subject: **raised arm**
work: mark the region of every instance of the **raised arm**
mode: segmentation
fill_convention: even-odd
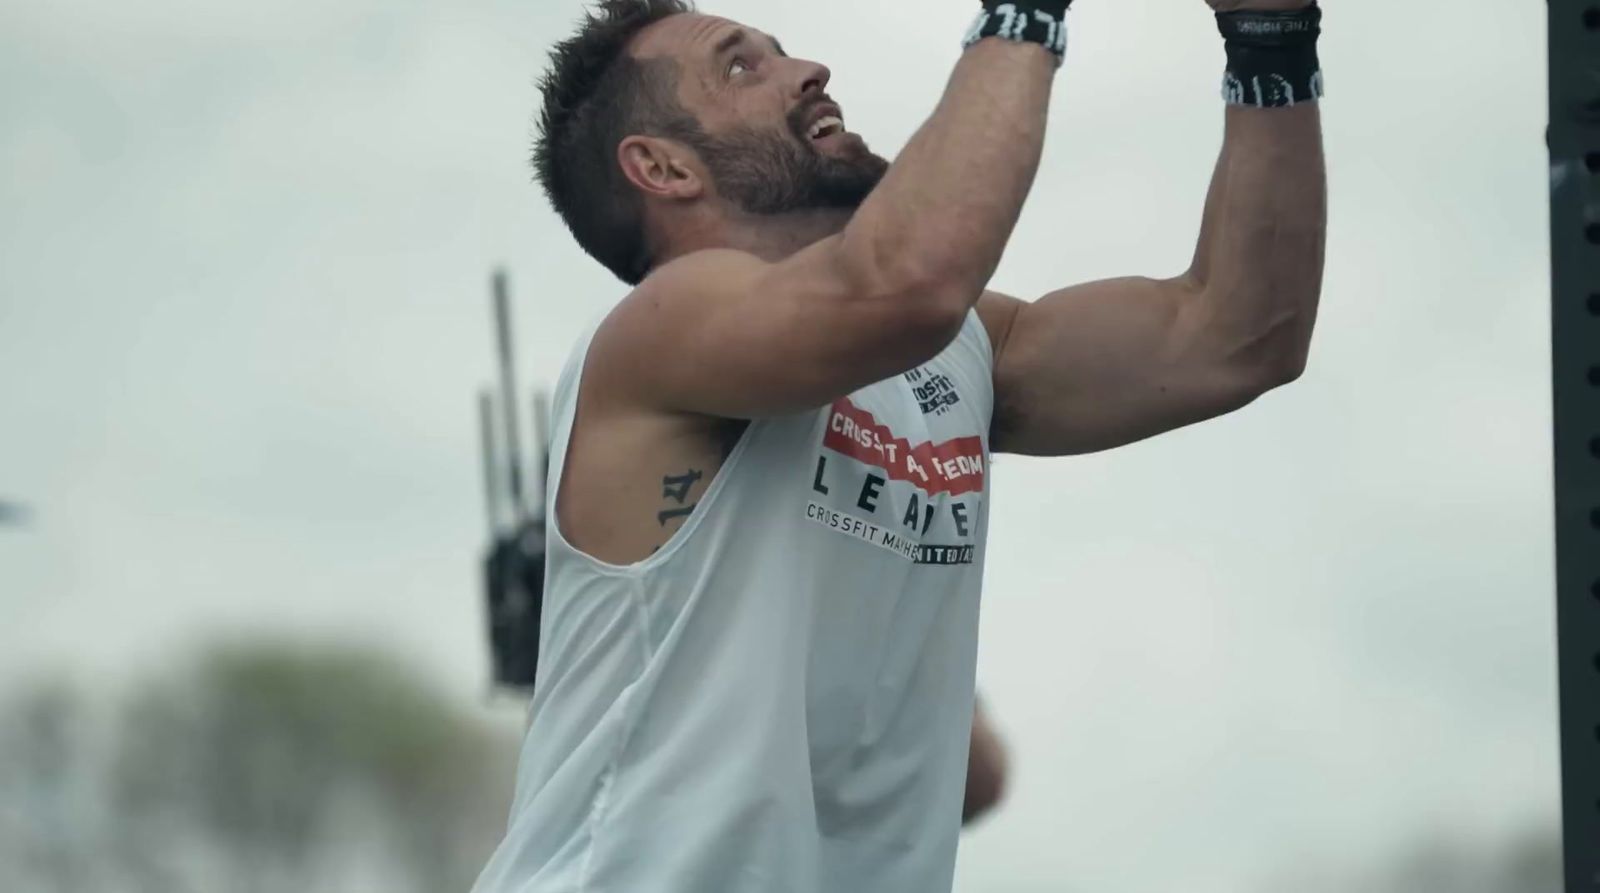
[[[1227,107],[1224,145],[1211,183],[1193,264],[1185,274],[1170,279],[1124,278],[1068,287],[1030,304],[989,292],[978,306],[996,347],[996,407],[991,438],[993,450],[1033,455],[1077,454],[1112,448],[1239,409],[1266,391],[1298,378],[1305,366],[1322,283],[1326,214],[1326,182],[1318,103],[1302,95],[1293,106],[1257,107],[1236,104]],[[1289,10],[1309,7],[1305,0],[1241,0],[1226,7]]]
[[[728,249],[689,253],[658,270],[618,307],[597,335],[595,346],[611,387],[652,408],[730,417],[751,417],[810,408],[929,360],[953,339],[996,268],[1037,171],[1057,57],[1040,43],[984,38],[965,50],[937,107],[841,231],[776,262]],[[796,61],[772,58],[773,77],[793,77],[801,90],[820,90],[816,77],[807,82]]]

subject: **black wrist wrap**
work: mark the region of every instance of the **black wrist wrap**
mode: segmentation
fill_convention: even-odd
[[[987,37],[998,37],[1014,41],[1039,43],[1056,55],[1058,66],[1064,57],[1066,48],[1066,12],[1072,0],[983,0],[982,8],[963,42],[964,49]]]
[[[1264,107],[1283,107],[1322,98],[1323,78],[1317,54],[1317,40],[1320,35],[1321,9],[1314,3],[1307,8],[1291,11],[1242,11],[1216,14],[1216,18],[1225,42],[1228,62],[1223,87],[1224,99],[1231,104]]]

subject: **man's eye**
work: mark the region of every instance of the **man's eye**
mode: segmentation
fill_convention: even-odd
[[[728,72],[729,76],[733,76],[747,72],[750,67],[741,59],[735,59],[730,64]]]

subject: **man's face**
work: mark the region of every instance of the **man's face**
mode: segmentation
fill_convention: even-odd
[[[873,154],[859,136],[845,130],[842,110],[824,93],[830,74],[824,66],[787,56],[777,42],[765,34],[724,19],[694,14],[677,16],[659,23],[645,39],[656,38],[678,63],[680,104],[700,123],[701,133],[693,142],[720,195],[749,214],[776,214],[809,209],[858,207],[885,174],[889,162]],[[639,55],[646,55],[650,48],[642,42]]]

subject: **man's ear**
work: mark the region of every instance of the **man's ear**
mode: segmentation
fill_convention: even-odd
[[[704,181],[698,165],[684,146],[674,141],[637,135],[625,138],[618,147],[618,161],[627,180],[644,195],[665,199],[690,199],[698,197],[704,190]]]

